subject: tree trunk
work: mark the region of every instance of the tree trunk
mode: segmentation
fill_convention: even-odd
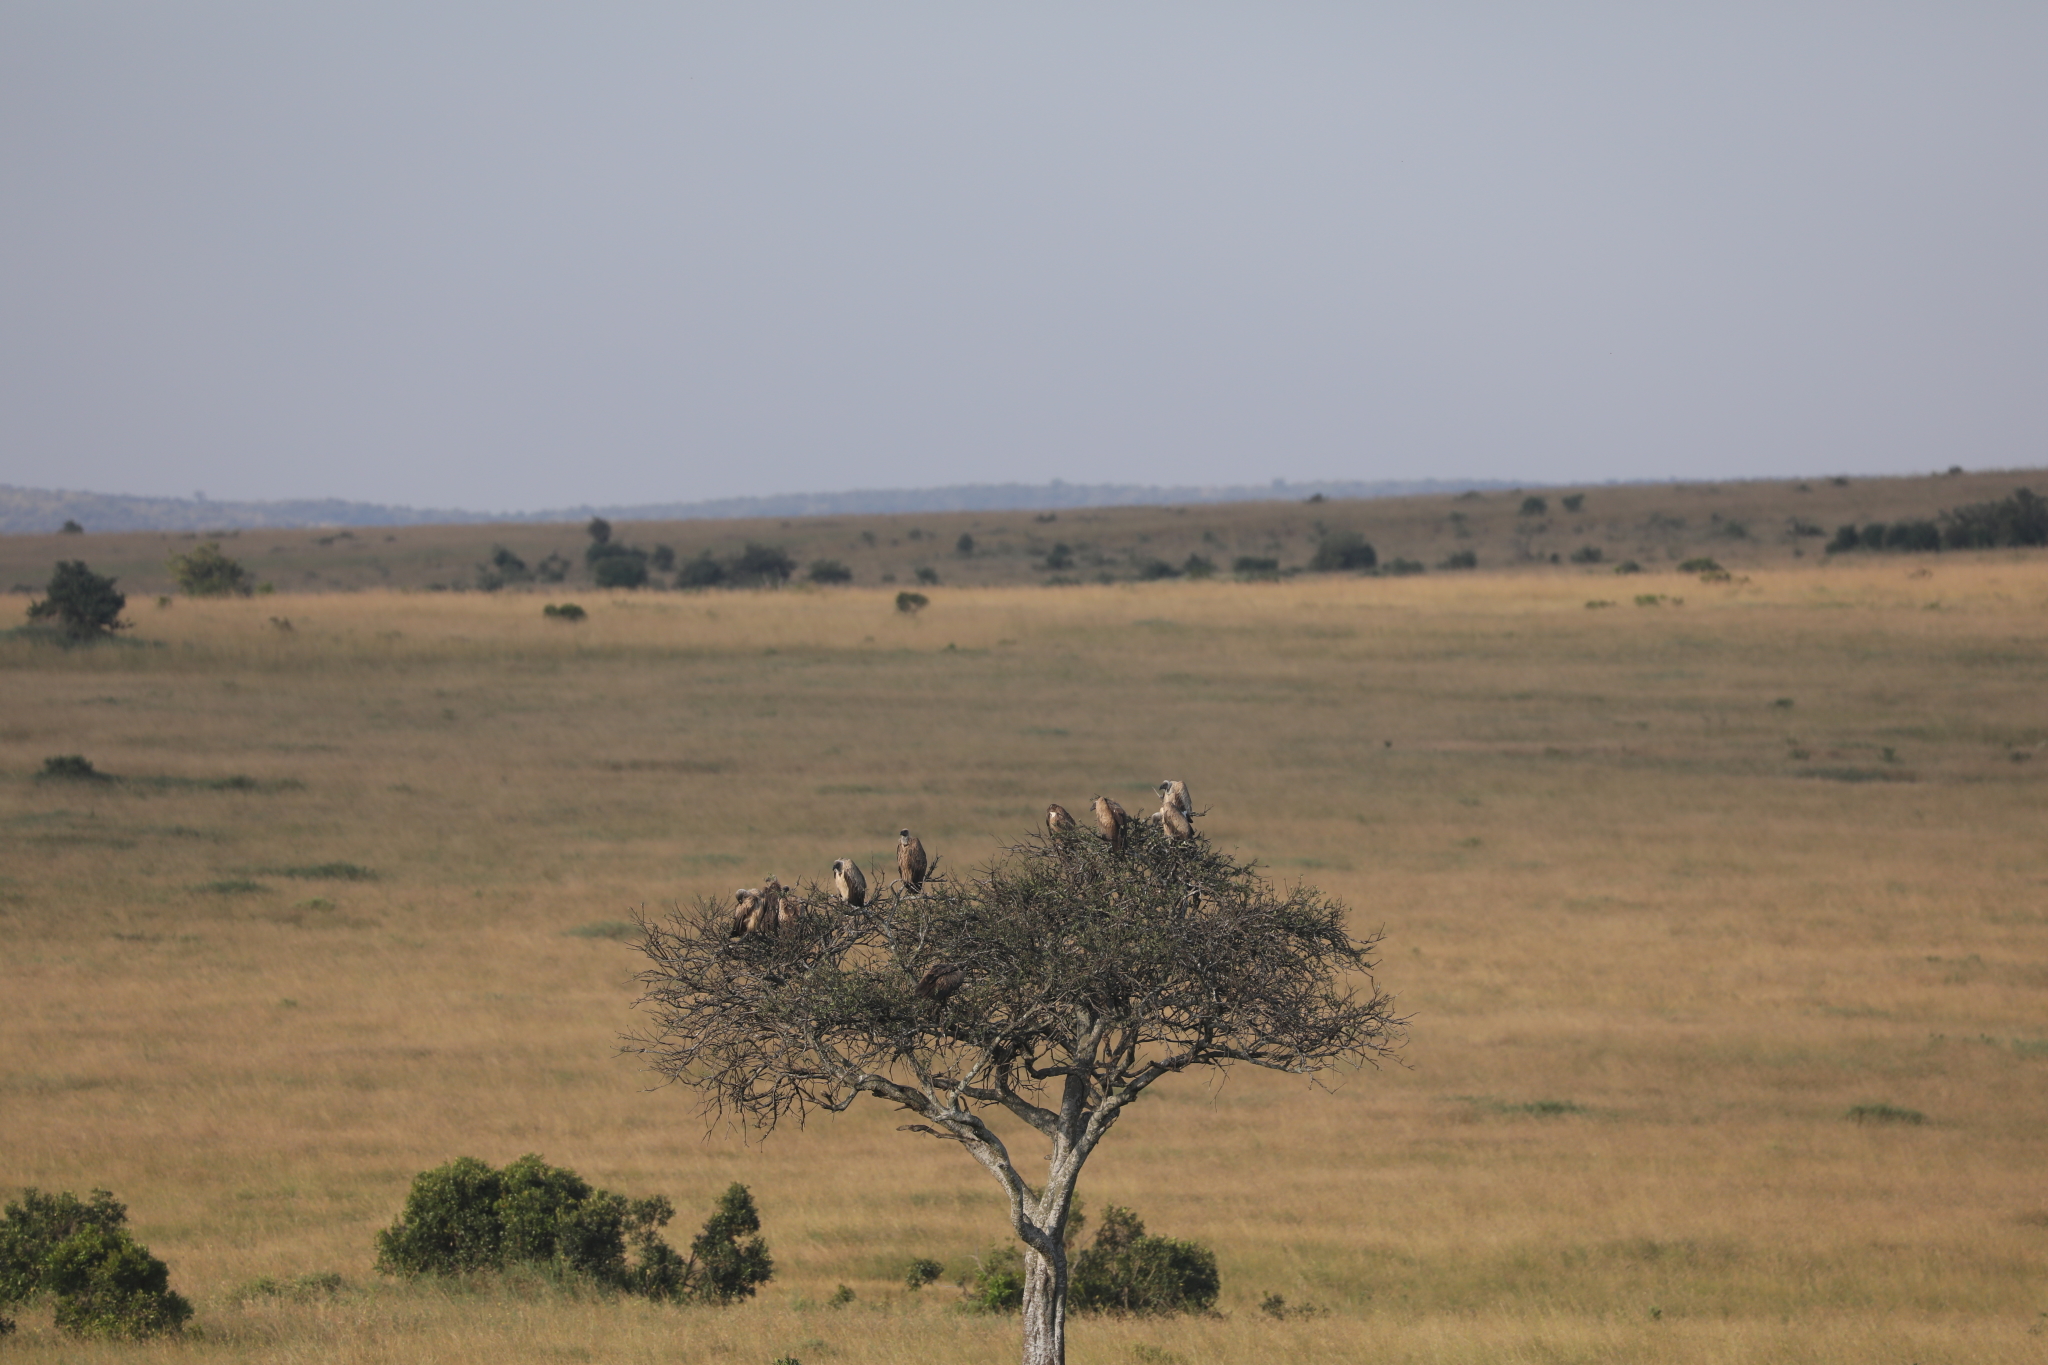
[[[1062,1245],[1051,1259],[1028,1245],[1024,1249],[1025,1285],[1022,1309],[1023,1325],[1022,1365],[1064,1365],[1064,1337],[1066,1321],[1068,1268],[1065,1249]]]

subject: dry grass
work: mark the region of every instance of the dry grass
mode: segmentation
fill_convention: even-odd
[[[583,598],[590,621],[543,621],[534,598],[364,593],[143,607],[136,642],[81,650],[0,641],[9,704],[0,734],[0,1187],[113,1188],[202,1314],[184,1345],[81,1348],[32,1313],[7,1349],[27,1359],[173,1356],[273,1360],[1011,1359],[1013,1327],[956,1313],[945,1283],[912,1297],[897,1283],[909,1257],[934,1255],[956,1275],[1004,1230],[987,1176],[872,1107],[751,1145],[704,1128],[685,1094],[649,1092],[612,1046],[631,1021],[633,954],[584,928],[775,874],[818,875],[838,855],[880,860],[903,823],[948,859],[971,863],[1054,800],[1138,799],[1165,774],[1188,780],[1210,836],[1333,891],[1391,934],[1384,976],[1416,1017],[1409,1069],[1338,1078],[1333,1095],[1260,1075],[1169,1085],[1130,1114],[1083,1180],[1088,1202],[1134,1204],[1155,1230],[1213,1244],[1226,1278],[1222,1320],[1077,1323],[1076,1361],[1806,1361],[2038,1359],[2048,1252],[2041,1087],[2048,1081],[2048,847],[2043,846],[2048,559],[2000,554],[1789,567],[1714,585],[1662,575],[1654,608],[1587,574],[951,591],[910,620],[885,591]],[[685,1238],[729,1180],[754,1188],[782,1271],[760,1302],[719,1314],[582,1298],[536,1282],[442,1291],[379,1281],[369,1245],[415,1172],[466,1151],[499,1162],[531,1149],[621,1192],[670,1194]],[[249,1297],[250,1280],[326,1270],[348,1280],[335,1297]],[[117,782],[38,780],[45,756],[82,752]],[[1852,1106],[1917,1109],[1926,1124],[1852,1123]],[[1327,1311],[1278,1323],[1257,1308],[1269,1292]],[[292,875],[338,862],[374,870],[370,880]]]

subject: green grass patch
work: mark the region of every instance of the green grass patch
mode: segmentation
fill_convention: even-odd
[[[224,895],[234,895],[266,892],[271,889],[259,882],[245,878],[227,878],[197,885],[193,889],[200,892]]]
[[[270,866],[254,869],[258,874],[300,879],[363,881],[377,880],[378,874],[373,869],[349,862],[339,861],[309,865]]]
[[[243,774],[234,774],[221,777],[192,777],[164,775],[118,779],[128,784],[160,790],[197,790],[254,792],[269,793],[303,790],[305,784],[297,779],[259,779]]]

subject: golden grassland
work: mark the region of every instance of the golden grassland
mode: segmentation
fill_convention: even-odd
[[[616,1043],[633,1025],[635,955],[609,926],[764,876],[820,876],[839,855],[880,863],[903,824],[954,867],[981,862],[1055,799],[1077,808],[1100,790],[1136,809],[1163,775],[1188,781],[1210,838],[1347,900],[1359,931],[1386,928],[1382,979],[1414,1017],[1406,1067],[1306,1082],[1252,1073],[1165,1082],[1119,1125],[1082,1180],[1087,1205],[1131,1204],[1155,1231],[1214,1246],[1225,1278],[1220,1318],[1075,1323],[1076,1362],[2037,1361],[2048,1344],[2048,788],[2048,557],[2007,552],[1760,566],[1725,582],[1574,570],[1407,578],[941,590],[916,618],[892,610],[893,591],[583,595],[587,622],[543,620],[532,596],[373,592],[137,606],[131,641],[82,649],[0,642],[0,1187],[112,1188],[200,1313],[186,1341],[138,1346],[71,1343],[32,1310],[4,1349],[25,1360],[884,1361],[1014,1359],[1015,1323],[959,1313],[949,1282],[1006,1232],[998,1193],[979,1168],[872,1105],[753,1141],[707,1126],[685,1091],[651,1091]],[[409,1287],[376,1276],[371,1242],[418,1171],[466,1152],[500,1163],[530,1150],[619,1192],[673,1197],[682,1241],[733,1179],[754,1189],[780,1272],[758,1301],[721,1312],[608,1300],[533,1280]],[[254,1280],[340,1272],[336,1294],[263,1295]],[[42,780],[43,758],[75,752],[119,781]],[[913,1255],[944,1260],[949,1281],[912,1295],[900,1275]],[[1323,1311],[1278,1322],[1258,1310],[1267,1293]],[[1851,1121],[1874,1104],[1923,1113],[1924,1123]],[[373,870],[369,880],[306,875],[338,862]]]
[[[1226,575],[1238,556],[1276,559],[1285,570],[1305,567],[1324,532],[1355,531],[1374,545],[1384,566],[1400,559],[1436,573],[1451,556],[1469,551],[1487,571],[1571,561],[1590,546],[1611,566],[1631,559],[1652,570],[1704,555],[1738,571],[1788,567],[1818,555],[1837,526],[1935,517],[1939,512],[2007,497],[2018,487],[2048,487],[2048,471],[2036,469],[1903,476],[1616,485],[1374,499],[1078,509],[1056,512],[956,512],[618,523],[614,539],[650,550],[665,544],[684,561],[703,553],[725,558],[753,541],[784,548],[804,571],[821,558],[843,564],[857,586],[916,587],[918,569],[931,570],[947,588],[1137,579],[1151,560],[1175,567],[1200,554]],[[565,584],[533,584],[522,590],[558,595],[593,589],[582,555],[589,542],[582,524],[502,524],[247,530],[217,533],[225,551],[261,583],[295,595],[376,588],[466,590],[477,585],[479,567],[504,545],[531,566],[556,553],[573,564]],[[0,535],[0,584],[18,593],[40,592],[57,560],[83,559],[137,600],[175,592],[167,561],[202,540],[198,533],[93,531],[84,534]],[[1071,566],[1051,570],[1045,555],[1061,544],[1071,551]],[[1544,500],[1543,515],[1524,515],[1526,495]],[[974,539],[971,554],[958,550],[963,533]]]

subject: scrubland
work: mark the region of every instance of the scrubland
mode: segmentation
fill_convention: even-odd
[[[1003,1361],[1016,1355],[1014,1323],[960,1313],[951,1281],[1006,1232],[1001,1199],[980,1169],[872,1104],[760,1138],[707,1127],[689,1092],[654,1089],[616,1047],[635,1022],[630,917],[775,875],[818,877],[841,855],[880,865],[903,824],[952,867],[972,867],[1057,799],[1077,810],[1099,791],[1137,810],[1162,776],[1188,781],[1207,837],[1347,900],[1358,930],[1387,930],[1381,977],[1413,1019],[1405,1066],[1305,1081],[1248,1072],[1165,1081],[1119,1125],[1082,1180],[1087,1206],[1133,1205],[1155,1232],[1211,1244],[1225,1277],[1220,1317],[1075,1323],[1076,1362],[2037,1361],[2048,1348],[2048,711],[2048,557],[1991,553],[1759,565],[1726,581],[1590,570],[1042,588],[940,588],[915,618],[893,610],[893,589],[578,596],[588,621],[546,620],[531,595],[355,593],[132,605],[129,639],[85,649],[0,640],[0,1187],[112,1188],[200,1314],[183,1342],[97,1346],[60,1339],[36,1311],[1,1348],[24,1360]],[[498,1164],[530,1150],[621,1193],[670,1195],[683,1241],[731,1180],[753,1189],[781,1272],[758,1301],[720,1312],[585,1296],[532,1279],[439,1288],[380,1279],[370,1245],[416,1172],[467,1152]],[[255,1281],[338,1271],[338,1293],[264,1294]],[[45,757],[78,753],[115,781],[40,779]],[[912,1256],[943,1260],[946,1280],[914,1295],[900,1281]],[[1316,1311],[1278,1321],[1259,1310],[1269,1293]]]

